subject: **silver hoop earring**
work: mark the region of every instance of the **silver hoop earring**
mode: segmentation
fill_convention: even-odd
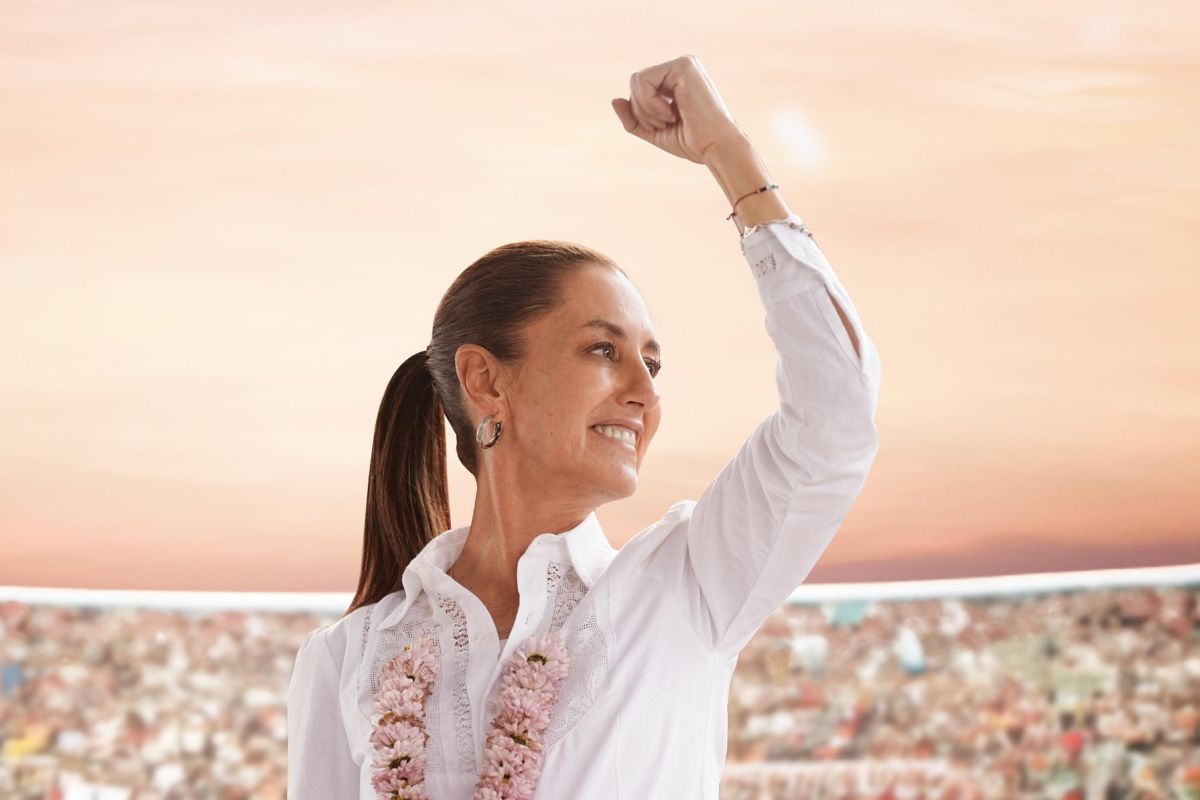
[[[494,419],[494,415],[487,415],[481,422],[477,428],[476,434],[476,438],[481,447],[485,449],[492,447],[496,442],[500,436],[502,423],[498,420],[494,421],[494,429],[489,441],[484,442],[484,431],[486,424]]]

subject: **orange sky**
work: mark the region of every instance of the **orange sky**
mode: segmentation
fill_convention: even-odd
[[[0,584],[109,588],[352,591],[357,574],[368,456],[377,404],[394,367],[427,343],[434,307],[455,275],[490,247],[524,238],[571,239],[618,259],[643,293],[670,365],[660,379],[665,414],[633,498],[600,508],[600,519],[617,546],[680,498],[695,498],[774,403],[774,349],[721,192],[708,172],[626,135],[609,104],[638,68],[695,52],[843,280],[882,354],[881,450],[863,494],[809,581],[926,578],[1200,561],[1200,326],[1196,231],[1200,229],[1200,115],[1193,94],[1200,63],[1200,10],[1182,2],[1137,9],[1117,3],[915,4],[768,3],[735,12],[726,3],[448,6],[444,4],[2,3],[0,7],[0,396],[4,414],[0,469]],[[468,522],[474,483],[455,461],[450,477],[456,524]]]

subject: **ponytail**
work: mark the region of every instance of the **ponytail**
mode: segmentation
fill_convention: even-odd
[[[402,363],[387,386],[377,414],[369,468],[362,560],[358,588],[346,614],[402,588],[401,580],[406,567],[431,539],[450,527],[450,518],[443,408],[428,367],[428,353],[423,349]]]

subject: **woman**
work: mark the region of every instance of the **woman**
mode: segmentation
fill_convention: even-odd
[[[644,303],[622,269],[598,252],[569,242],[527,241],[498,247],[467,268],[446,292],[435,315],[430,346],[401,364],[387,388],[378,416],[370,471],[363,563],[358,591],[345,617],[310,633],[298,653],[288,695],[289,797],[293,800],[412,797],[440,800],[513,796],[560,800],[716,798],[726,751],[728,687],[741,648],[808,574],[857,498],[877,451],[878,354],[845,290],[798,216],[791,212],[697,59],[688,55],[634,73],[630,98],[612,101],[626,131],[674,155],[707,166],[728,198],[777,353],[778,408],[762,421],[698,499],[675,502],[658,521],[615,550],[597,522],[595,508],[635,492],[639,468],[663,413],[654,379],[662,359]],[[458,457],[478,481],[471,524],[449,527],[443,413],[456,434]],[[502,729],[519,697],[532,698],[536,689],[547,702],[524,719],[526,734],[514,737]],[[523,666],[545,678],[522,695],[505,676]],[[398,702],[402,683],[410,694],[406,713]]]

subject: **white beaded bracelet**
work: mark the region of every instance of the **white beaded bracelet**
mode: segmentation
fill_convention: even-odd
[[[752,233],[766,226],[776,223],[785,223],[790,227],[794,229],[799,230],[810,238],[814,238],[812,233],[803,221],[797,222],[789,218],[780,218],[766,221],[744,228],[739,239],[743,240]]]

